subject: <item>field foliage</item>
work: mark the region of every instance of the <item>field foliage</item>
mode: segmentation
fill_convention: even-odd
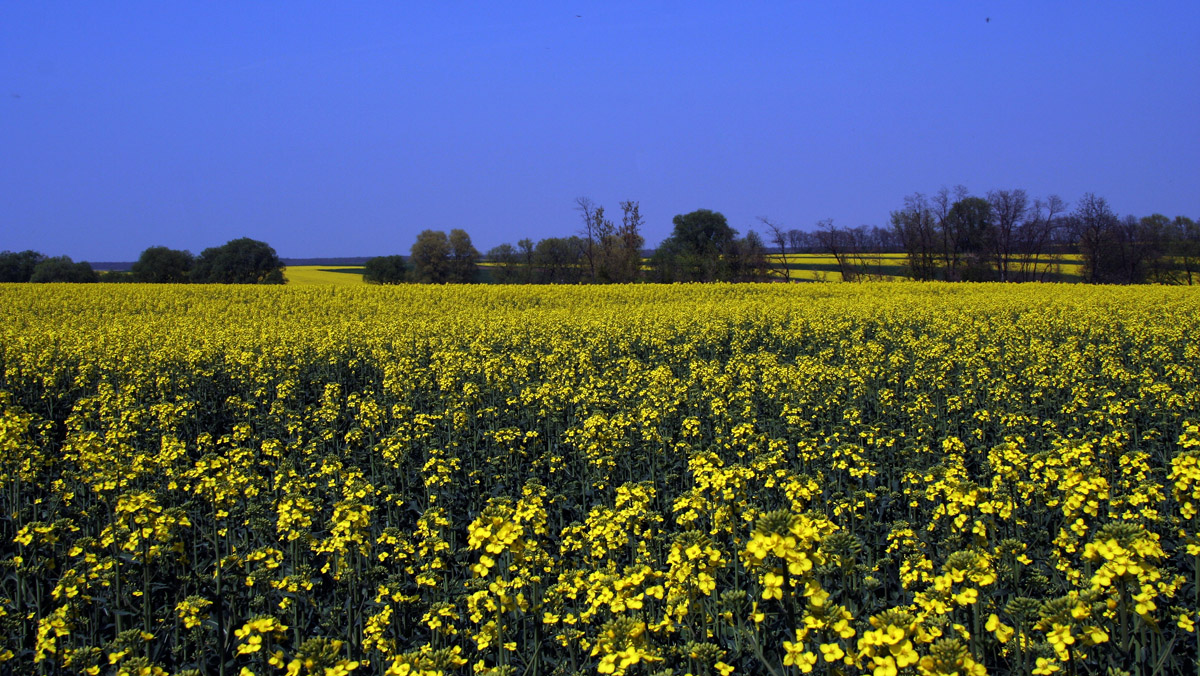
[[[1190,673],[1196,660],[1200,481],[1200,296],[1188,288],[901,284],[546,287],[0,287],[0,658],[10,673],[397,674],[983,674]]]

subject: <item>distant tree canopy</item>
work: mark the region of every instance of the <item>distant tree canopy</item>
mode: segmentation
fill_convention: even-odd
[[[665,282],[760,281],[767,279],[769,274],[765,245],[760,237],[751,230],[744,238],[738,239],[736,230],[729,226],[723,214],[706,209],[701,209],[690,213],[674,216],[674,230],[656,251],[652,260],[655,281]]]
[[[642,250],[645,241],[639,232],[643,222],[640,212],[640,204],[635,201],[625,201],[620,203],[622,210],[621,224],[615,225],[604,217],[603,207],[597,206],[593,212],[593,226],[591,230],[597,239],[594,251],[593,281],[604,283],[626,283],[635,281],[641,276]]]
[[[175,250],[164,246],[155,246],[145,249],[140,255],[138,261],[133,264],[131,272],[134,279],[139,282],[148,283],[185,283],[189,281],[189,275],[195,262],[194,256],[188,251]]]
[[[966,197],[954,202],[945,221],[949,230],[947,242],[951,262],[951,278],[956,280],[985,281],[991,276],[987,254],[992,236],[992,224],[991,205],[984,199],[977,197]]]
[[[609,217],[604,207],[583,196],[574,200],[582,225],[573,235],[501,244],[487,251],[487,279],[494,282],[552,284],[656,282],[736,282],[822,280],[831,272],[845,281],[908,277],[918,280],[973,281],[1068,281],[1081,278],[1088,283],[1129,284],[1135,283],[1200,284],[1200,224],[1186,216],[1118,216],[1104,199],[1088,192],[1072,209],[1056,195],[1034,200],[1022,189],[993,190],[980,197],[961,186],[926,195],[917,192],[907,197],[886,226],[839,227],[826,218],[812,232],[788,228],[761,216],[771,247],[751,229],[742,238],[721,213],[706,208],[674,216],[672,233],[644,261],[641,210],[638,201],[620,201],[621,222]],[[283,263],[268,244],[243,237],[203,251],[199,256],[161,246],[145,248],[130,272],[105,272],[98,281],[162,283],[285,283]],[[362,279],[370,284],[423,283],[473,283],[481,280],[481,256],[465,230],[427,230],[418,235],[409,256],[380,256],[366,260]],[[0,282],[97,281],[90,265],[31,251],[0,251]],[[798,254],[831,254],[833,263],[799,259]],[[903,252],[903,265],[888,254]],[[812,271],[812,276],[795,275],[797,270]]]
[[[985,198],[970,195],[965,187],[959,186],[952,191],[944,188],[930,198],[918,193],[905,198],[904,207],[890,215],[895,238],[907,256],[909,276],[919,280],[943,279],[953,281],[1044,281],[1049,279],[1054,267],[1048,255],[1052,249],[1062,250],[1062,218],[1066,203],[1053,194],[1045,200],[1034,200],[1032,206],[1024,190],[1002,190],[989,192]]]
[[[472,244],[470,237],[463,229],[452,229],[449,236],[450,256],[450,283],[474,283],[478,281],[479,275],[478,263],[481,255]]]
[[[702,256],[710,256],[725,253],[736,237],[736,231],[729,226],[723,214],[706,209],[700,209],[687,214],[677,215],[672,219],[674,229],[670,238],[675,246]]]
[[[30,281],[37,265],[45,259],[45,254],[30,250],[20,252],[4,251],[0,253],[0,282],[13,283],[21,283]]]
[[[585,256],[586,244],[584,239],[577,236],[561,238],[546,238],[539,241],[532,252],[535,269],[535,282],[550,284],[570,284],[579,283],[583,280],[585,271]]]
[[[493,279],[499,283],[549,284],[576,284],[585,281],[589,272],[586,256],[587,247],[586,239],[578,236],[544,238],[536,243],[529,239],[521,239],[516,247],[506,243],[493,248],[487,252],[487,258],[492,264],[491,268]]]
[[[729,253],[726,258],[726,281],[743,282],[756,282],[765,281],[769,275],[769,267],[767,259],[767,249],[761,237],[754,231],[750,229],[745,236],[733,242]]]
[[[1140,219],[1131,215],[1120,219],[1103,198],[1087,192],[1070,212],[1067,203],[1055,195],[1031,201],[1022,189],[989,191],[986,199],[970,196],[961,185],[952,192],[944,188],[930,199],[918,193],[905,198],[904,208],[890,215],[894,232],[907,256],[909,274],[916,279],[932,279],[986,281],[1045,281],[1062,278],[1058,261],[1064,253],[1077,253],[1082,260],[1082,280],[1091,283],[1129,284],[1139,283],[1200,284],[1200,229],[1192,219],[1182,216],[1171,219],[1157,213]]]
[[[659,245],[654,258],[654,268],[659,281],[715,281],[725,278],[721,257],[730,252],[736,233],[728,224],[724,214],[706,209],[701,209],[687,214],[677,215],[673,218],[674,229],[671,235]]]
[[[1077,244],[1083,263],[1085,281],[1096,283],[1132,284],[1145,282],[1174,284],[1179,283],[1198,284],[1197,270],[1200,259],[1200,232],[1192,220],[1181,216],[1172,220],[1161,214],[1154,214],[1140,219],[1131,215],[1121,219],[1109,207],[1105,199],[1087,192],[1066,220],[1065,227]]]
[[[410,260],[412,264],[411,280],[421,283],[472,283],[478,280],[478,264],[480,255],[471,242],[469,235],[462,229],[453,229],[448,237],[445,232],[428,229],[420,233],[410,252]]]
[[[191,274],[191,281],[198,283],[246,284],[282,284],[286,282],[283,273],[284,265],[273,248],[266,243],[248,238],[234,239],[221,246],[205,249],[195,261]]]
[[[501,283],[570,284],[581,283],[630,283],[643,278],[642,251],[644,240],[639,231],[643,224],[638,201],[621,201],[622,216],[619,225],[606,217],[604,207],[585,197],[578,197],[575,202],[582,226],[578,234],[565,237],[549,237],[536,242],[527,238],[519,240],[516,246],[505,243],[488,250],[487,258],[492,264],[489,269],[494,280]]]
[[[406,279],[408,267],[403,256],[397,255],[370,257],[364,264],[363,281],[369,284],[380,284],[387,285],[403,283]]]
[[[86,262],[73,262],[71,258],[67,256],[44,258],[36,265],[29,281],[35,283],[94,283],[99,281],[99,274]]]
[[[526,272],[521,268],[521,258],[518,250],[508,243],[503,243],[489,250],[486,254],[486,258],[493,263],[492,271],[494,280],[498,283],[505,284],[519,283],[528,281],[528,276],[522,273]]]
[[[449,240],[444,232],[427,229],[418,234],[417,238],[410,251],[410,260],[412,265],[411,280],[420,283],[445,283],[449,280],[450,272],[450,247]]]

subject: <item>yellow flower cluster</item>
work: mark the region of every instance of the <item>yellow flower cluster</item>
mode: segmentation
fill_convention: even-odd
[[[256,653],[264,648],[264,639],[268,642],[273,638],[281,638],[288,627],[281,624],[276,618],[267,616],[256,618],[247,622],[234,632],[235,637],[241,641],[237,649],[238,654]]]

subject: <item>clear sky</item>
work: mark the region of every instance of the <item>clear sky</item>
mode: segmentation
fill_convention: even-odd
[[[0,9],[0,249],[30,249],[92,261],[132,260],[151,244],[199,251],[242,235],[265,240],[286,258],[407,253],[419,230],[465,228],[481,251],[505,241],[572,234],[579,226],[573,199],[585,195],[619,215],[619,200],[640,200],[649,246],[670,234],[672,216],[704,207],[722,212],[741,233],[754,226],[759,215],[805,230],[827,217],[842,225],[885,224],[906,195],[962,184],[974,192],[1023,187],[1034,197],[1055,193],[1072,203],[1089,190],[1106,198],[1118,213],[1200,216],[1200,3],[1196,2],[576,2],[5,2]]]

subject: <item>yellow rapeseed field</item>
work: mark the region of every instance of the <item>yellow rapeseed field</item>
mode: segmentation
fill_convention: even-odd
[[[321,285],[356,286],[364,284],[361,272],[361,266],[288,266],[285,270],[285,277],[289,285],[298,286]]]
[[[897,284],[536,287],[161,287],[134,285],[4,285],[0,293],[0,672],[53,674],[505,674],[695,674],[1195,674],[1200,585],[1200,294],[1188,288]]]

